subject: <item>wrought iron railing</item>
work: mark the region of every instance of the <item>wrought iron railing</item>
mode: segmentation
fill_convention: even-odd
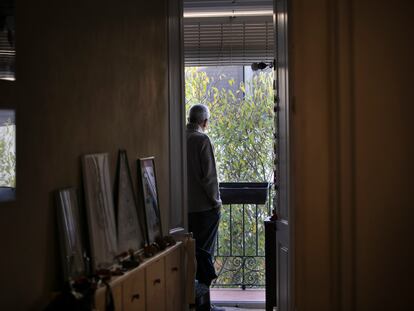
[[[264,247],[265,243],[264,228],[264,219],[271,214],[271,210],[273,194],[271,184],[266,184],[266,189],[265,197],[259,200],[255,200],[251,195],[249,184],[253,185],[253,183],[244,183],[244,188],[238,190],[233,197],[225,201],[222,190],[223,205],[221,215],[221,219],[216,243],[215,258],[215,266],[218,277],[213,283],[213,287],[240,287],[244,289],[248,287],[264,287],[265,283],[265,252]]]

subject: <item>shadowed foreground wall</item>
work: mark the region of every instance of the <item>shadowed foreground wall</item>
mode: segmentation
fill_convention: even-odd
[[[356,208],[355,235],[356,307],[360,310],[414,310],[413,286],[414,267],[414,121],[413,75],[414,71],[414,2],[398,0],[391,3],[384,1],[354,1],[355,45],[354,49],[355,109],[355,164]]]
[[[54,209],[51,192],[57,188],[72,185],[81,187],[80,155],[88,153],[109,152],[111,161],[111,173],[113,182],[118,147],[127,149],[134,182],[136,177],[135,158],[154,155],[156,160],[161,206],[164,226],[168,216],[168,128],[166,0],[144,1],[49,1],[34,1],[22,0],[17,3],[17,80],[13,82],[0,81],[0,107],[17,109],[17,202],[0,203],[0,242],[1,248],[0,271],[0,310],[37,310],[43,307],[52,291],[59,285],[59,259]]]
[[[413,178],[414,174],[414,121],[413,91],[414,53],[414,3],[407,0],[388,1],[359,0],[349,1],[345,0],[321,1],[292,0],[291,25],[292,76],[294,109],[292,115],[294,146],[293,156],[294,178],[293,194],[296,222],[296,259],[295,270],[297,310],[336,310],[364,311],[394,310],[398,311],[413,310],[414,214]]]

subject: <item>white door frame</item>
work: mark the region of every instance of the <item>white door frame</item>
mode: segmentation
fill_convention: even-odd
[[[168,0],[168,83],[169,117],[169,217],[168,233],[175,235],[179,235],[187,232],[187,199],[186,150],[185,132],[184,77],[183,29],[182,25],[183,15],[183,4],[182,0]]]
[[[168,51],[169,67],[168,71],[169,103],[169,134],[170,166],[169,170],[170,180],[170,195],[169,222],[168,229],[171,234],[179,234],[187,231],[187,212],[186,199],[187,193],[186,158],[185,129],[184,89],[185,85],[184,76],[183,24],[183,0],[168,0]],[[294,282],[295,278],[295,251],[294,220],[295,218],[292,201],[295,196],[291,196],[292,170],[287,166],[287,183],[285,188],[287,201],[287,207],[289,218],[289,310],[295,310],[295,286]],[[287,114],[289,115],[292,107],[291,98],[288,97],[288,101],[287,105],[288,109]],[[286,19],[289,12],[290,1],[287,0],[287,9],[285,17]],[[289,149],[286,156],[288,166],[290,165],[289,158],[290,156]],[[287,140],[290,136],[290,124],[287,129]],[[290,54],[290,49],[288,45],[286,54]],[[274,4],[275,2],[284,0],[274,0]],[[292,84],[288,83],[290,89]],[[291,146],[288,142],[287,147]]]

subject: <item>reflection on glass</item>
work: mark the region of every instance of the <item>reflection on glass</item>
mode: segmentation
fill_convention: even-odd
[[[155,172],[155,166],[153,158],[146,158],[144,159],[140,159],[140,172],[142,180],[143,193],[146,218],[148,233],[148,239],[150,244],[155,241],[157,237],[163,237],[162,233],[161,220],[158,202],[157,188]]]
[[[62,262],[65,280],[75,279],[78,277],[85,275],[84,253],[81,234],[78,201],[76,190],[74,188],[60,189],[56,193],[57,209],[58,221],[59,225]]]

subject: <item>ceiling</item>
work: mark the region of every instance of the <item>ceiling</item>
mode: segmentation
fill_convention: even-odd
[[[215,12],[238,11],[238,12],[243,11],[273,10],[273,0],[184,0],[184,13],[207,12]]]

